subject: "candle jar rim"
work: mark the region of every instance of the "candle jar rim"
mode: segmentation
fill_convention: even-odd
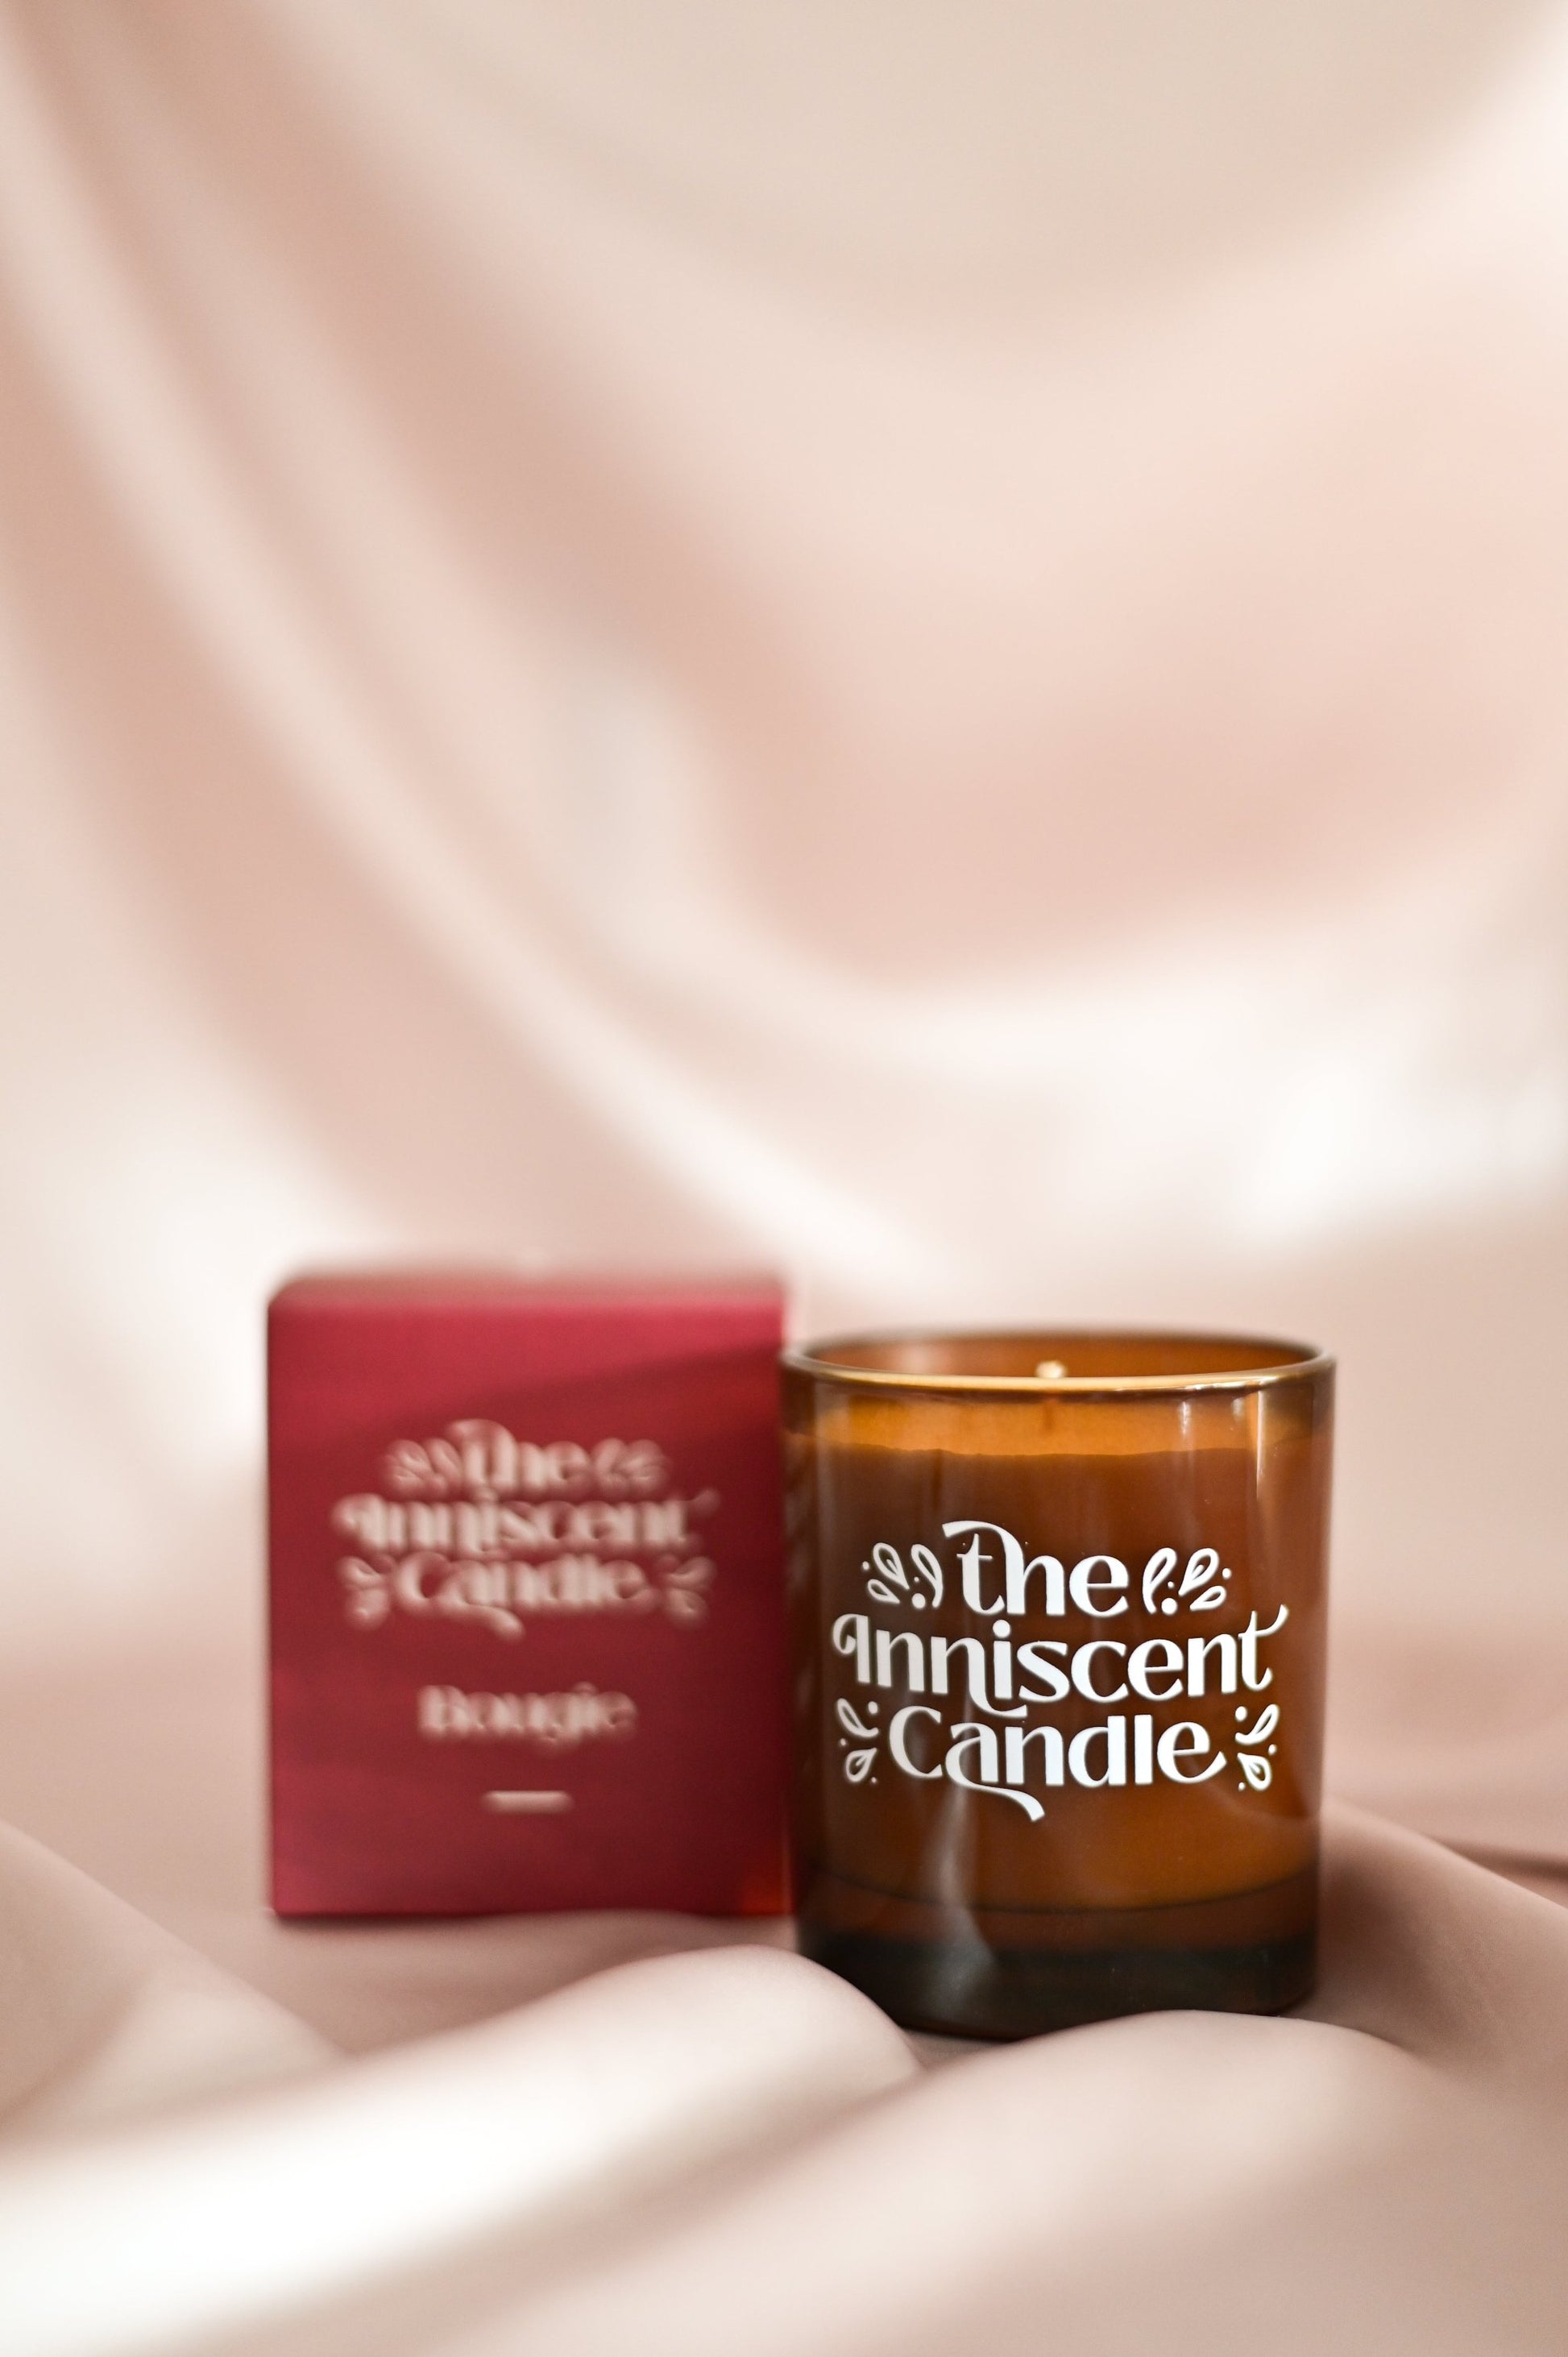
[[[1184,1395],[1192,1393],[1254,1391],[1328,1372],[1336,1366],[1333,1355],[1313,1344],[1212,1329],[1147,1328],[919,1328],[855,1331],[787,1348],[780,1356],[783,1366],[811,1379],[887,1393],[993,1396]],[[1020,1366],[993,1372],[961,1361],[1016,1356]],[[1118,1355],[1142,1363],[1124,1368],[1085,1361],[1112,1360]],[[957,1363],[940,1364],[943,1353]]]

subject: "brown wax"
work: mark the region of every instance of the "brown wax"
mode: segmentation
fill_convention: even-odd
[[[1273,2010],[1303,1996],[1312,1981],[1321,1739],[1331,1367],[1294,1373],[1287,1346],[1221,1347],[1206,1339],[1036,1335],[843,1347],[851,1379],[796,1359],[785,1383],[797,1687],[796,1875],[802,1944],[916,2025],[1002,2036],[1162,2003]],[[1120,1372],[1172,1382],[1162,1391],[1073,1388]],[[1017,1390],[962,1387],[985,1368]],[[1040,1363],[1066,1370],[1061,1381],[1030,1381]]]

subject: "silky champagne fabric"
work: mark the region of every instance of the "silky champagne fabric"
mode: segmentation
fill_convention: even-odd
[[[779,2351],[1561,2351],[1567,1918],[1568,1642],[1562,1591],[1568,1189],[1568,14],[1522,0],[773,4],[773,0],[47,0],[0,6],[0,968],[4,1005],[0,1818],[0,2347],[10,2352]],[[769,1260],[791,1273],[800,1322],[1179,1318],[1308,1335],[1342,1356],[1331,1779],[1341,1793],[1514,1878],[1352,1815],[1334,1834],[1326,1984],[1309,2021],[1145,2020],[977,2058],[909,2050],[868,2006],[788,1953],[785,1930],[621,1917],[284,1930],[260,1907],[259,1303],[294,1265],[388,1254],[625,1262]]]

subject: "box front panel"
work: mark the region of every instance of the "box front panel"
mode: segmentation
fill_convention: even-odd
[[[777,1439],[776,1311],[673,1326],[665,1357],[645,1313],[623,1352],[608,1309],[576,1350],[560,1324],[542,1338],[526,1311],[479,1318],[468,1340],[429,1313],[293,1309],[284,1296],[271,1329],[274,1902],[284,1914],[476,1912],[602,1907],[765,1913],[783,1906],[784,1670]]]

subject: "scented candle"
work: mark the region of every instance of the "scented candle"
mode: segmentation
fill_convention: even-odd
[[[785,1355],[785,1438],[796,1676],[795,1866],[800,1945],[913,2027],[999,2038],[1160,2006],[1275,2011],[1305,1996],[1314,1982],[1333,1361],[1290,1343],[1188,1333],[1036,1332],[843,1340]]]

